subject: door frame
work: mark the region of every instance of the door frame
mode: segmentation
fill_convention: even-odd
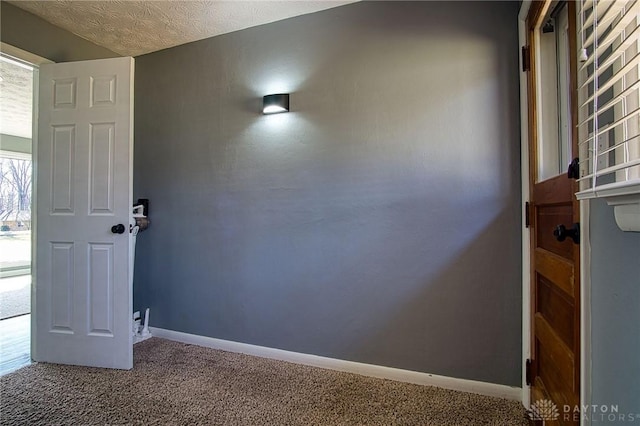
[[[528,83],[526,73],[522,71],[523,67],[523,60],[520,50],[527,42],[526,20],[532,0],[523,0],[518,17],[518,29],[519,43],[518,43],[520,98],[521,150],[521,205],[522,273],[521,279],[522,283],[522,348],[521,371],[522,403],[528,409],[531,403],[529,390],[526,381],[526,360],[531,357],[531,346],[529,337],[531,332],[531,304],[530,295],[531,281],[530,270],[531,266],[530,255],[531,251],[530,244],[530,233],[526,225],[526,213],[525,202],[530,199],[529,156],[528,136],[529,132],[528,117]]]
[[[522,234],[522,358],[521,362],[522,374],[522,403],[528,409],[531,403],[529,387],[526,383],[526,362],[531,356],[531,272],[531,244],[530,229],[525,226],[527,213],[525,206],[525,202],[530,200],[530,190],[531,186],[529,168],[529,105],[527,73],[522,71],[523,59],[520,49],[528,44],[527,36],[528,30],[526,24],[527,17],[532,4],[532,0],[523,0],[520,9],[518,17],[518,53],[520,64],[519,69],[520,99],[521,149],[521,190],[522,200],[521,213],[522,223],[521,228]],[[591,313],[590,272],[589,201],[580,201],[581,234],[580,255],[580,337],[580,398],[581,404],[591,404]],[[591,424],[590,419],[582,419],[580,424]]]
[[[38,119],[39,83],[39,66],[48,63],[55,63],[53,61],[0,41],[0,51],[32,65],[34,67],[33,72],[32,127],[32,182],[36,182],[38,170],[38,146],[37,142],[38,134]],[[30,301],[31,305],[30,348],[30,356],[32,360],[35,346],[36,346],[35,331],[37,311],[36,304],[36,294],[35,287],[37,272],[37,249],[36,245],[37,219],[35,213],[37,210],[37,184],[32,185],[32,204],[31,209],[32,213],[31,224],[31,280]]]

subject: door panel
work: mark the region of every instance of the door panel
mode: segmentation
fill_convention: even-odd
[[[561,385],[563,389],[567,389],[571,390],[573,386],[572,382],[574,377],[573,372],[574,357],[571,349],[562,340],[558,335],[556,331],[547,321],[541,313],[536,313],[534,323],[536,330],[536,339],[540,350],[539,357],[541,366],[545,368],[538,369],[543,379],[552,377],[557,385]],[[548,381],[544,380],[547,385],[547,389],[551,391]],[[546,375],[550,371],[554,372],[553,376]],[[543,362],[546,358],[550,361],[547,363]]]
[[[574,195],[577,190],[577,183],[568,177],[564,171],[556,176],[539,176],[541,168],[538,163],[546,161],[542,151],[554,148],[553,134],[558,131],[557,140],[558,158],[566,158],[566,142],[571,141],[570,154],[577,155],[576,132],[572,131],[576,124],[576,97],[575,80],[576,66],[575,47],[575,2],[567,2],[564,11],[549,1],[533,1],[527,21],[531,68],[528,73],[530,174],[531,272],[531,322],[532,374],[531,401],[550,400],[557,406],[560,417],[555,422],[545,418],[547,424],[576,424],[563,415],[566,405],[572,410],[579,404],[580,350],[580,325],[579,246],[570,237],[560,242],[553,232],[559,224],[571,229],[573,223],[579,223],[579,205]],[[570,126],[552,114],[539,113],[549,105],[551,95],[557,97],[556,109],[563,110],[570,109],[564,119],[572,121]],[[543,81],[544,75],[565,79],[568,66],[570,76],[566,82]],[[557,31],[563,32],[556,37],[556,43],[567,43],[567,35],[569,46],[553,46],[550,38]],[[540,90],[541,85],[558,87],[557,93]],[[556,50],[551,54],[543,52],[550,46]],[[557,63],[541,63],[550,59]],[[570,93],[562,93],[562,86]],[[547,121],[558,119],[554,124]]]
[[[113,317],[114,307],[114,300],[113,295],[114,291],[113,274],[111,273],[115,268],[113,257],[114,257],[114,244],[108,243],[89,243],[89,260],[88,264],[89,272],[89,303],[88,303],[90,323],[89,334],[93,336],[102,336],[113,337],[114,327],[114,321]]]
[[[536,348],[538,367],[540,370],[540,374],[536,379],[540,382],[535,384],[541,388],[542,392],[542,399],[549,399],[558,406],[561,413],[564,409],[561,407],[568,406],[573,407],[577,404],[577,400],[573,396],[571,390],[568,386],[566,377],[562,377],[562,368],[569,368],[573,360],[567,352],[560,361],[554,358],[556,356],[562,356],[562,351],[555,350],[550,350],[552,343],[546,344],[539,342]],[[562,417],[559,419],[561,424],[569,423],[571,422],[564,422]]]
[[[91,153],[90,174],[90,204],[89,215],[104,214],[113,214],[114,182],[114,173],[115,123],[110,123],[90,124],[90,149]]]
[[[571,204],[564,205],[547,205],[539,206],[538,213],[538,227],[536,227],[536,237],[538,241],[538,246],[565,259],[571,260],[573,255],[573,247],[557,240],[552,232],[558,224],[573,224],[573,213]]]
[[[74,244],[71,242],[50,242],[51,268],[51,288],[50,309],[52,313],[51,324],[52,331],[73,334],[73,291],[75,279],[74,278]]]
[[[75,149],[75,126],[71,125],[54,125],[51,130],[52,134],[52,150],[50,162],[51,178],[50,177],[51,187],[51,203],[50,214],[74,214],[74,199],[73,182],[75,182],[75,161],[74,157]]]
[[[127,369],[132,368],[132,284],[129,274],[130,233],[113,234],[110,227],[122,223],[127,229],[131,223],[133,141],[132,137],[133,75],[133,58],[113,59],[43,65],[40,70],[39,114],[37,156],[37,214],[35,286],[35,332],[32,339],[34,359],[38,361]]]
[[[556,288],[565,292],[569,297],[573,298],[574,285],[573,264],[565,259],[539,247],[534,251],[535,263],[535,269],[537,276],[535,282],[537,284],[544,278],[548,279],[548,282]],[[535,305],[540,309],[539,304]]]
[[[543,276],[538,277],[536,292],[536,298],[538,301],[539,312],[557,334],[567,347],[571,347],[574,340],[574,326],[572,313],[575,308],[573,305],[573,299],[565,293],[560,291],[550,282]]]

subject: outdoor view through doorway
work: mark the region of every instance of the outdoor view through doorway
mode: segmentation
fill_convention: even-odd
[[[32,115],[34,67],[12,57],[0,55],[0,313],[0,375],[14,370],[30,362],[31,260],[32,149]]]

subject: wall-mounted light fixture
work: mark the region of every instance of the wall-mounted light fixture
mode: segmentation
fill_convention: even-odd
[[[263,114],[269,114],[285,112],[289,112],[289,94],[271,94],[263,97]]]

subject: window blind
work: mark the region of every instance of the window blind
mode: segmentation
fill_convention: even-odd
[[[640,193],[640,0],[579,0],[577,11],[578,46],[585,50],[580,53],[582,62],[578,62],[577,86],[578,90],[578,143],[580,163],[580,170],[578,200],[610,195],[620,195],[628,193]]]

